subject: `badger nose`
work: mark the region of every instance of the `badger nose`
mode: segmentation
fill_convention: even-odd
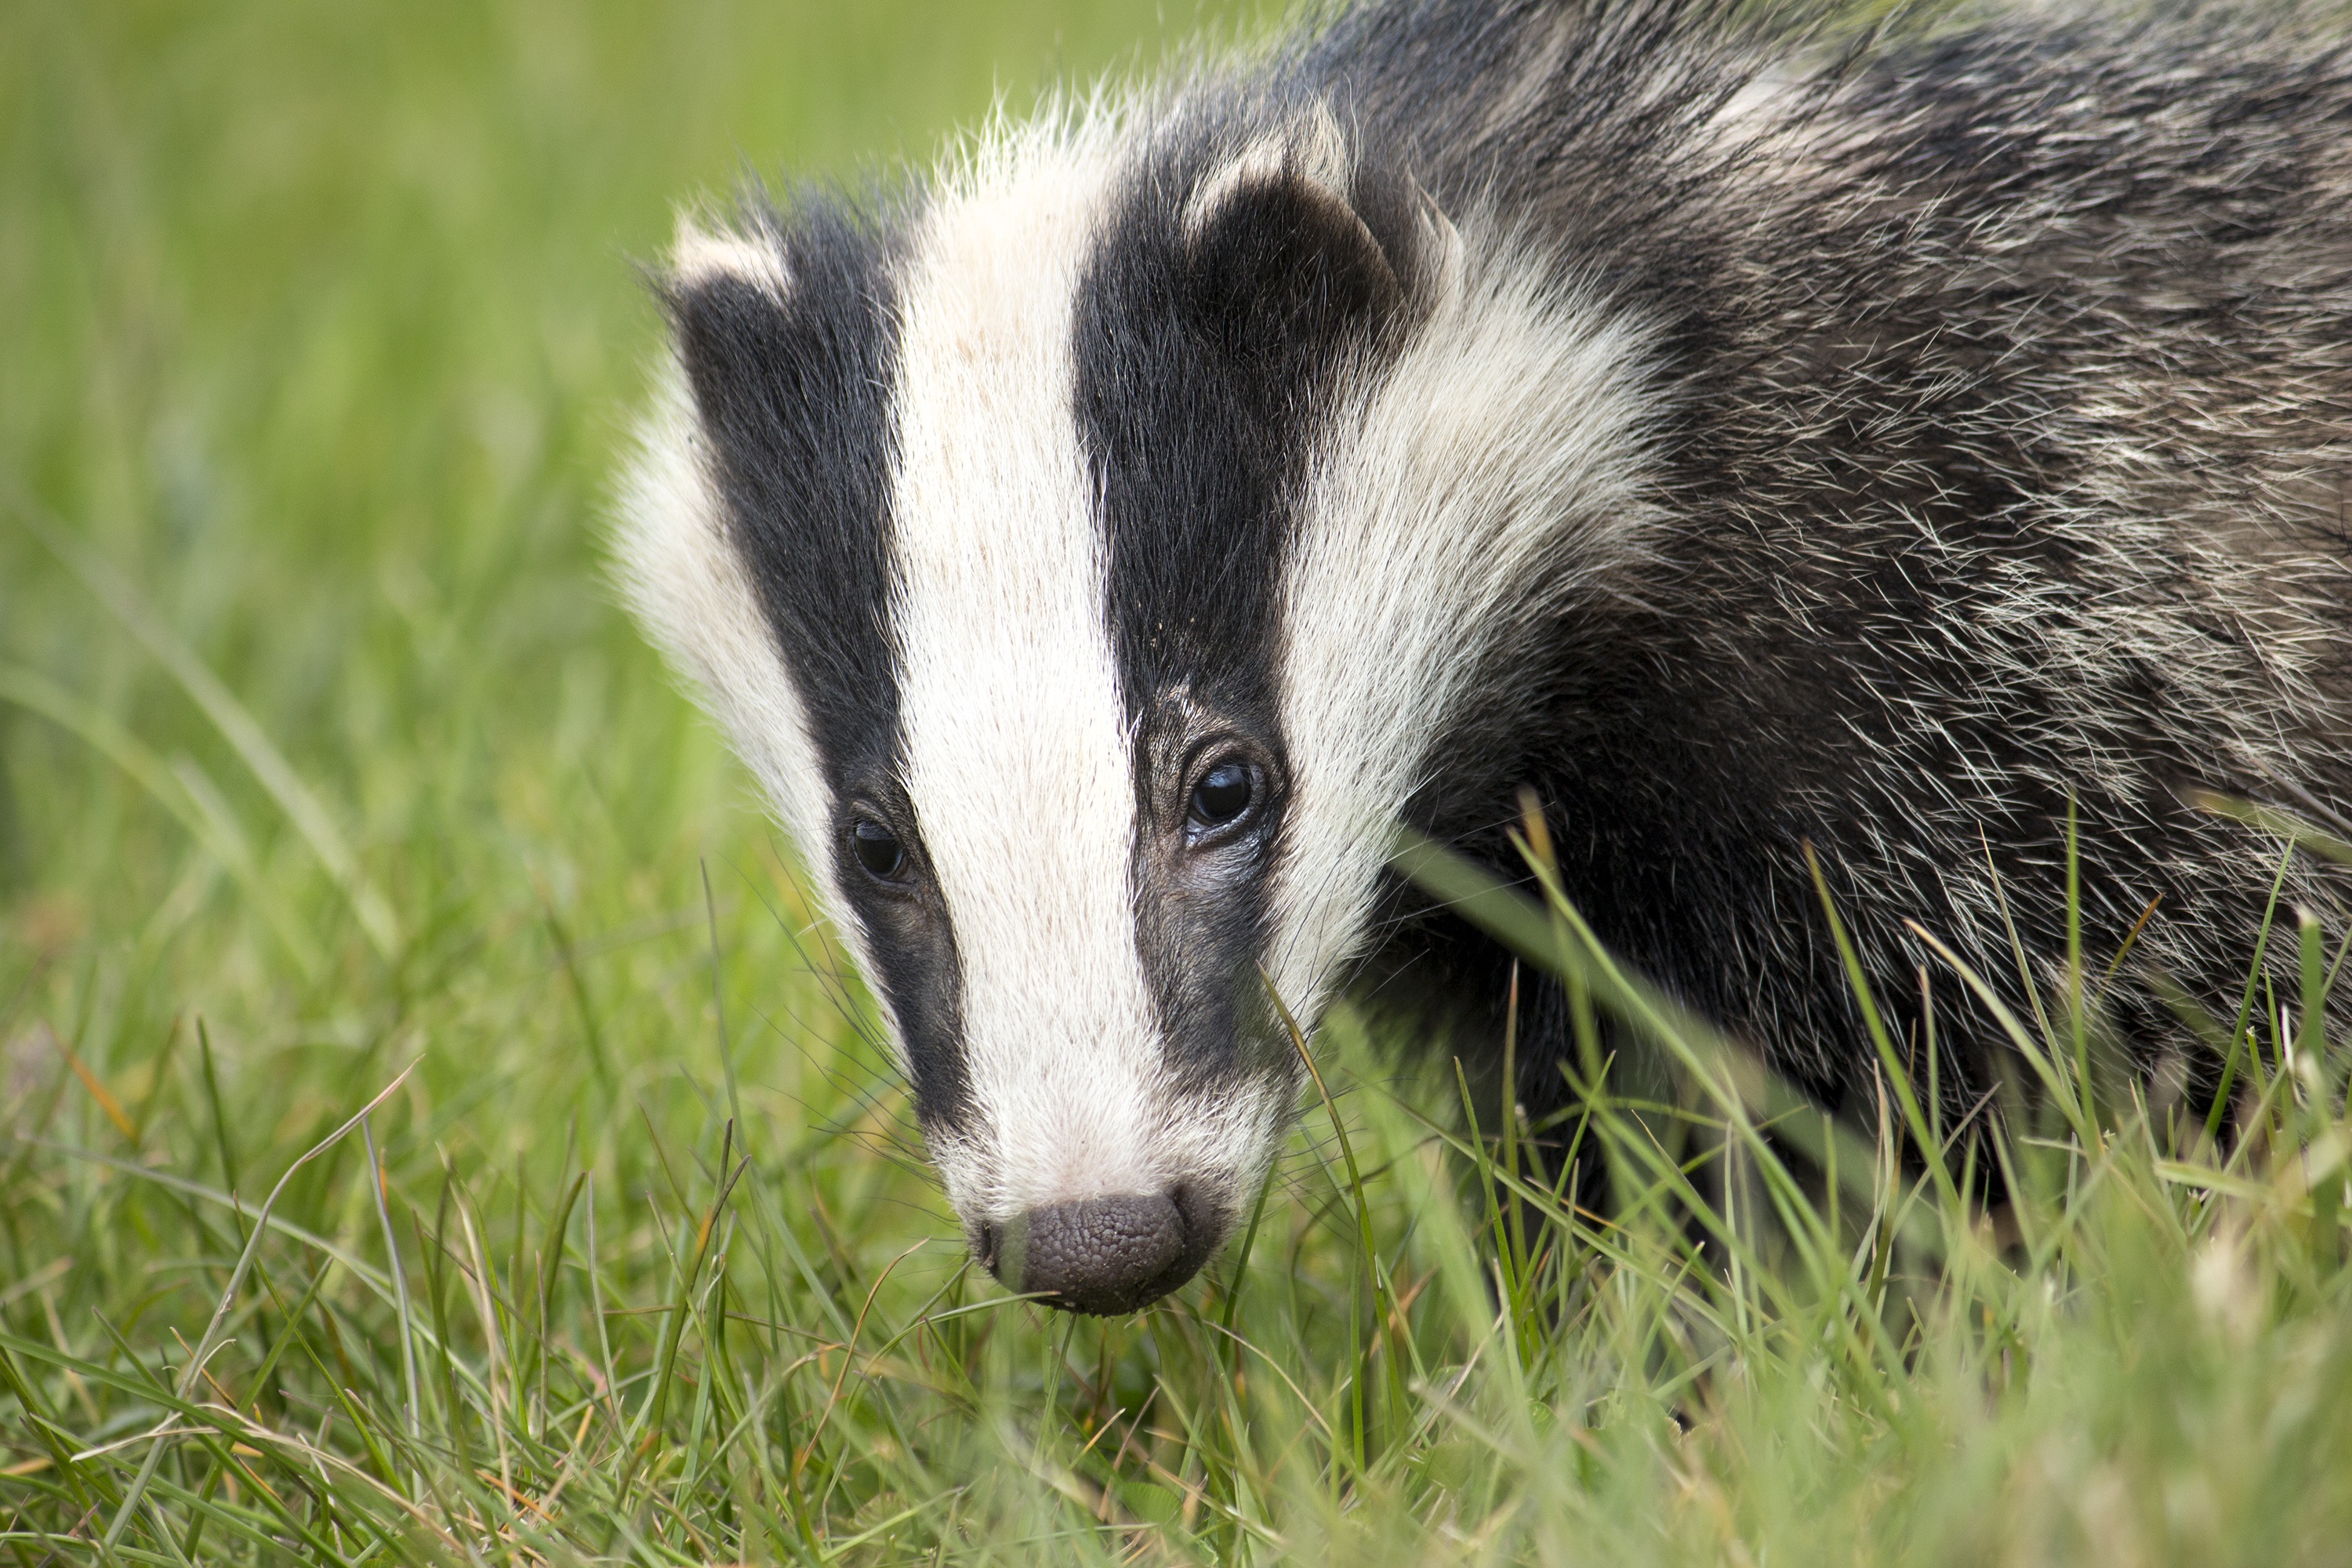
[[[1079,1313],[1108,1315],[1135,1310],[1181,1286],[1198,1268],[1202,1253],[1192,1243],[1185,1215],[1175,1200],[1163,1194],[1096,1198],[1034,1209],[1009,1227],[986,1261],[1008,1287],[1045,1296],[1050,1305]]]

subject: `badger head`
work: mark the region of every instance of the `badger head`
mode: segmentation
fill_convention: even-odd
[[[887,1020],[929,1146],[976,1254],[1009,1285],[1082,1312],[1132,1310],[1188,1280],[1246,1209],[1295,1098],[1301,1062],[1272,998],[1307,1031],[1367,938],[1391,824],[1444,763],[1437,739],[1516,627],[1541,620],[1566,561],[1587,570],[1629,538],[1641,333],[1486,221],[1448,218],[1403,167],[1367,154],[1318,107],[1302,112],[1172,116],[1150,128],[1106,115],[995,136],[917,197],[883,214],[822,200],[684,226],[660,280],[674,354],[622,505],[616,552],[632,607],[729,731],[803,851]]]

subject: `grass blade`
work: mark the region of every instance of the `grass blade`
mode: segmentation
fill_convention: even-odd
[[[69,568],[194,700],[291,821],[348,899],[367,937],[383,958],[394,959],[402,945],[398,923],[388,901],[367,877],[331,814],[247,709],[155,610],[133,584],[83,538],[19,500],[16,507],[20,521]]]

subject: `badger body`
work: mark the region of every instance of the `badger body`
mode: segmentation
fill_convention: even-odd
[[[1867,1082],[1873,1058],[1807,868],[1812,846],[1898,1028],[1918,987],[1913,920],[1994,976],[2064,945],[2067,820],[2078,821],[2085,944],[2112,953],[2159,896],[2110,1006],[2116,1035],[2145,1064],[2173,1044],[2151,977],[2234,1000],[2276,872],[2275,847],[2186,801],[2201,787],[2327,821],[2352,795],[2352,605],[2344,529],[2352,464],[2352,54],[2289,14],[2123,21],[2047,12],[1846,43],[1705,1],[1374,0],[1262,55],[989,130],[939,172],[871,196],[807,194],[685,224],[659,282],[675,349],[626,491],[616,549],[631,603],[763,782],[886,1016],[931,1152],[976,1252],[1009,1283],[1079,1310],[1126,1310],[1184,1282],[1244,1211],[1294,1103],[1300,1067],[1268,996],[1309,1030],[1337,995],[1435,1009],[1473,1039],[1499,1027],[1506,960],[1385,870],[1399,821],[1512,874],[1522,791],[1542,803],[1566,887],[1606,943],[1834,1107]],[[1955,994],[1938,1007],[1945,1093],[1966,1107],[1992,1079],[1998,1035]],[[1537,1113],[1562,1100],[1563,1005],[1538,990],[1523,1012],[1519,1094]],[[2321,872],[2294,866],[2284,897],[2332,909]]]

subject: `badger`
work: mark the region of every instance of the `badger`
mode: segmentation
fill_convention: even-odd
[[[2192,800],[2205,789],[2329,823],[2352,794],[2352,610],[2345,524],[2352,467],[2352,53],[2328,23],[2289,9],[1939,14],[1869,31],[1721,0],[1364,0],[1312,16],[1283,42],[992,122],[932,172],[688,211],[656,280],[669,344],[614,531],[627,600],[761,783],[883,1015],[929,1150],[973,1253],[1010,1287],[1080,1313],[1129,1311],[1184,1284],[1237,1226],[1297,1106],[1306,1040],[1339,998],[1442,1025],[1459,1048],[1491,1050],[1504,1026],[1508,956],[1389,867],[1399,824],[1516,879],[1521,801],[1539,803],[1565,892],[1613,951],[1832,1109],[1867,1093],[1876,1060],[1809,865],[1811,852],[1892,1024],[1918,1049],[1924,929],[2012,998],[2066,942],[2072,856],[2085,947],[2135,954],[2105,995],[2105,1026],[2143,1068],[2181,1046],[2167,995],[2236,996],[2273,898],[2336,910],[2326,875]],[[1538,1117],[1569,1097],[1567,1005],[1538,985],[1519,1006],[1517,1095]],[[1941,1093],[1969,1106],[2000,1071],[2001,1036],[1962,994],[1937,1015]]]

